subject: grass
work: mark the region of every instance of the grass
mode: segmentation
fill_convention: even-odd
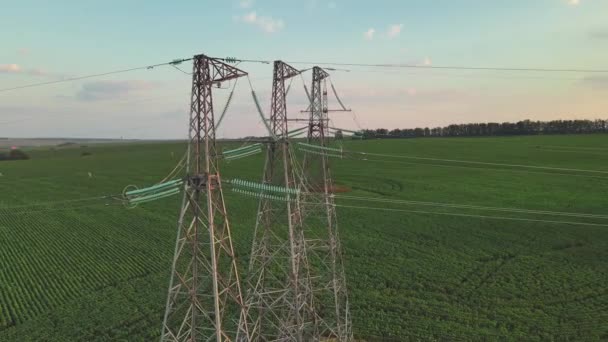
[[[338,215],[345,256],[355,335],[359,339],[432,340],[608,340],[608,263],[608,227],[501,220],[339,207]],[[57,202],[120,193],[127,184],[152,185],[171,171],[184,152],[184,143],[155,144],[89,145],[86,158],[79,147],[28,150],[32,160],[0,162],[0,325],[0,340],[90,340],[149,340],[159,337],[173,249],[179,199],[174,197],[128,209],[111,200]],[[608,214],[608,173],[564,171],[387,157],[369,155],[367,161],[347,159],[332,160],[332,173],[339,186],[352,189],[347,195],[395,199],[598,214]],[[344,149],[405,156],[608,171],[608,135],[483,138],[446,138],[360,141],[344,141]],[[248,254],[257,203],[255,199],[226,192],[227,205],[239,254]],[[340,200],[339,205],[477,215],[599,223],[606,220],[569,218],[529,214]],[[262,155],[222,164],[224,176],[258,181],[261,177]]]

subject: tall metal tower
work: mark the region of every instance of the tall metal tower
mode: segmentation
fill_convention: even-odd
[[[246,73],[219,60],[202,55],[198,55],[193,58],[191,109],[189,124],[188,173],[181,210],[179,216],[177,237],[171,277],[163,323],[161,341],[229,341],[239,339],[249,340],[247,326],[239,326],[238,321],[244,318],[245,312],[229,224],[224,201],[220,172],[216,155],[215,128],[212,95],[212,87],[226,81],[247,75]]]
[[[249,268],[247,300],[249,327],[252,340],[273,341],[309,341],[318,339],[311,284],[302,223],[302,213],[298,197],[287,192],[286,202],[279,204],[263,197],[260,199]],[[285,81],[301,73],[282,61],[274,61],[274,69],[270,125],[275,140],[267,144],[263,183],[281,186],[293,190],[299,188],[299,181],[295,172],[294,163],[289,144]]]
[[[323,319],[326,326],[325,336],[330,335],[340,341],[347,341],[352,340],[352,330],[342,253],[338,231],[338,227],[333,195],[335,190],[332,180],[328,158],[325,153],[310,154],[305,152],[303,169],[304,177],[312,186],[313,191],[323,194],[321,203],[315,203],[314,198],[306,199],[304,208],[306,212],[324,212],[324,217],[316,221],[314,217],[306,218],[311,220],[310,225],[321,225],[325,230],[310,229],[308,239],[319,241],[314,253],[308,254],[317,257],[310,262],[315,264],[318,269],[314,288],[320,292],[318,297],[322,299],[322,309],[317,312]],[[320,67],[314,66],[312,73],[311,101],[309,109],[308,143],[326,147],[328,143],[328,130],[329,124],[327,91],[326,80],[330,75]]]

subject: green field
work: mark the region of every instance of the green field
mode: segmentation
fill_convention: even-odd
[[[355,336],[362,339],[427,340],[558,340],[585,341],[608,340],[608,225],[608,218],[588,218],[338,199],[338,205],[365,207],[369,209],[338,207],[338,216],[346,259],[346,268]],[[159,336],[169,278],[180,198],[174,197],[128,209],[116,201],[92,198],[121,192],[126,185],[150,186],[170,172],[183,154],[186,145],[178,143],[88,146],[89,156],[82,156],[83,147],[30,150],[31,160],[0,162],[0,341],[151,340]],[[358,141],[344,141],[344,149],[394,155],[507,164],[513,166],[374,156],[367,160],[331,159],[335,182],[353,190],[345,195],[420,201],[608,215],[608,135],[485,138],[442,138]],[[246,263],[257,206],[256,198],[243,197],[227,191],[227,204],[240,263]],[[224,178],[235,177],[257,181],[261,178],[262,155],[222,164]],[[586,226],[562,223],[459,216],[451,214],[553,221],[573,221],[599,224]],[[512,165],[538,165],[578,171],[525,168]],[[369,207],[427,212],[380,211]]]

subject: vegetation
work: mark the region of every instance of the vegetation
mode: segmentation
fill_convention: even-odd
[[[12,149],[8,154],[2,153],[0,153],[0,161],[9,160],[25,160],[29,159],[29,156],[24,152],[18,149]]]
[[[608,262],[608,227],[489,219],[340,207],[338,211],[356,337],[368,340],[553,340],[590,341],[608,339]],[[114,201],[97,197],[121,193],[126,185],[148,186],[168,175],[184,152],[184,143],[139,144],[88,146],[92,155],[81,159],[79,149],[31,150],[28,163],[3,163],[0,189],[0,341],[67,341],[154,340],[159,336],[175,239],[177,214],[180,200],[174,197],[128,209]],[[602,214],[608,214],[608,136],[602,135],[343,141],[345,150],[435,158],[441,160],[418,160],[367,156],[369,160],[332,159],[332,174],[339,186],[350,190],[352,196]],[[246,265],[257,206],[256,199],[240,196],[226,189],[226,198],[241,266]],[[564,221],[582,221],[581,219],[422,206],[336,200],[339,205]],[[224,178],[260,179],[263,154],[223,164]],[[524,169],[505,166],[449,163],[448,159],[604,171],[595,173]],[[584,222],[606,223],[591,217]]]
[[[593,121],[589,120],[555,120],[546,122],[526,120],[513,123],[482,123],[454,124],[444,127],[404,129],[397,129],[389,130],[381,128],[374,130],[363,130],[363,138],[400,138],[423,137],[488,136],[536,135],[557,134],[577,134],[608,133],[608,120],[602,120],[598,119]]]

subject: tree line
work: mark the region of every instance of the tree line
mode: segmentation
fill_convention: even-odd
[[[0,153],[0,161],[11,160],[25,160],[30,158],[27,154],[20,150],[14,149],[16,150],[11,150],[8,154],[6,153]]]
[[[453,124],[443,127],[428,128],[394,129],[390,130],[382,128],[373,130],[364,130],[354,136],[365,139],[374,138],[402,138],[425,137],[447,137],[470,136],[499,136],[522,135],[561,134],[579,134],[608,133],[608,120],[596,119],[598,120],[567,120],[537,121],[525,120],[512,123],[508,122],[500,123],[481,123]]]

